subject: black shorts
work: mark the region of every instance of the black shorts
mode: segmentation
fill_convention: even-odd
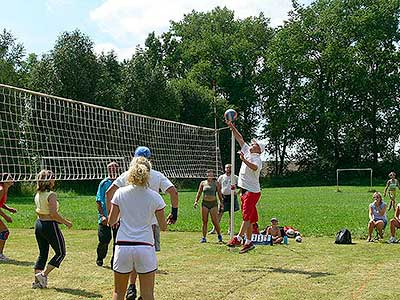
[[[230,212],[231,208],[231,195],[223,195],[224,212]],[[234,200],[234,210],[235,212],[239,210],[239,207],[237,195],[235,193]]]

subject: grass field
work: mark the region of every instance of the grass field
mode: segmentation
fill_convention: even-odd
[[[282,225],[290,225],[296,227],[306,236],[334,236],[337,231],[343,227],[349,228],[354,236],[360,238],[365,238],[367,234],[368,206],[372,201],[372,193],[368,192],[368,187],[343,187],[341,192],[337,193],[335,187],[298,187],[294,188],[272,188],[263,190],[261,199],[258,204],[258,208],[260,219],[259,224],[261,228],[269,225],[269,219],[273,216],[277,217]],[[74,229],[97,229],[97,213],[94,196],[80,196],[69,193],[59,193],[61,213],[74,223]],[[180,191],[179,219],[176,225],[170,227],[170,230],[190,232],[201,230],[200,210],[193,209],[193,203],[196,191]],[[33,196],[26,198],[9,198],[8,204],[18,209],[18,213],[13,216],[14,223],[10,224],[10,228],[32,228],[35,218]],[[225,233],[228,228],[228,214],[225,214],[222,223],[222,227]],[[235,215],[236,231],[240,227],[241,215],[238,211]],[[166,214],[169,213],[169,200],[167,196],[166,200],[167,206]],[[393,210],[387,214],[390,219],[393,215]],[[379,191],[383,191],[383,187],[373,187]]]
[[[271,216],[279,217],[281,224],[298,227],[304,235],[304,242],[300,244],[291,240],[288,246],[258,246],[254,251],[240,256],[237,249],[230,251],[226,246],[216,243],[216,236],[209,236],[208,244],[199,244],[201,223],[199,211],[192,208],[195,191],[180,192],[180,216],[177,224],[170,227],[170,231],[162,234],[162,250],[159,254],[159,273],[156,278],[156,299],[390,299],[397,299],[400,282],[400,277],[396,276],[398,268],[397,256],[400,250],[400,245],[391,245],[384,243],[365,243],[368,205],[373,197],[366,187],[343,187],[341,193],[335,192],[335,187],[308,187],[304,188],[288,188],[266,189],[258,206],[260,214],[260,226],[264,227]],[[4,253],[12,259],[9,263],[0,263],[0,273],[1,299],[111,299],[113,284],[112,271],[106,267],[100,268],[95,265],[95,251],[97,243],[95,197],[83,197],[60,193],[60,211],[74,222],[74,230],[63,229],[67,246],[67,256],[60,269],[53,272],[49,278],[49,288],[45,290],[31,290],[30,286],[33,276],[32,268],[38,252],[32,228],[35,219],[32,198],[9,199],[8,204],[17,208],[18,212],[14,217],[14,222],[10,224],[11,234]],[[348,227],[355,237],[353,245],[335,245],[333,236],[342,227]],[[223,222],[223,230],[227,231],[227,215]],[[236,219],[238,224],[241,213],[237,213]],[[387,217],[394,215],[392,210]]]

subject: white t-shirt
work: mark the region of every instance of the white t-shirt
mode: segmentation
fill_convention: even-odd
[[[219,176],[217,181],[220,183],[221,187],[221,191],[223,195],[230,195],[231,193],[231,176],[226,174],[223,174]],[[238,180],[238,176],[236,175],[234,175],[234,184],[237,185]]]
[[[152,228],[153,220],[156,211],[162,209],[166,206],[164,201],[158,193],[148,188],[130,185],[118,189],[114,195],[111,203],[119,206],[120,212],[120,227],[119,227],[116,239],[118,241],[141,242],[154,245],[154,240]]]
[[[173,186],[172,182],[162,173],[158,171],[151,169],[150,171],[149,184],[149,188],[154,191],[158,193],[160,190],[164,193],[171,187]],[[129,172],[130,171],[127,171],[123,173],[112,183],[115,185],[120,188],[123,187],[128,186],[128,181],[127,183]],[[152,225],[153,224],[157,224],[158,223],[156,217],[154,216]]]
[[[161,190],[164,194],[165,193],[167,189],[174,185],[171,182],[165,175],[158,171],[151,169],[150,172],[149,184],[149,188],[157,192]],[[129,171],[127,171],[123,173],[112,183],[115,185],[120,188],[128,185],[128,181],[127,183]]]
[[[256,193],[260,192],[260,187],[259,178],[262,167],[262,162],[259,153],[250,153],[250,148],[248,144],[244,143],[240,151],[243,152],[245,159],[258,167],[256,171],[251,170],[243,161],[239,172],[238,186],[251,192]]]

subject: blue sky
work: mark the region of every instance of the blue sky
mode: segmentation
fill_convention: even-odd
[[[0,28],[5,28],[13,33],[18,40],[24,44],[27,53],[43,54],[53,48],[55,40],[61,32],[79,29],[90,37],[95,44],[97,52],[114,49],[121,59],[130,57],[137,44],[142,44],[148,33],[154,31],[158,34],[168,30],[170,20],[179,21],[187,13],[194,9],[198,11],[207,11],[217,6],[226,6],[235,11],[237,17],[242,18],[262,12],[270,18],[272,26],[281,25],[291,7],[291,0],[141,0],[24,0],[0,0],[0,6],[3,12],[0,24]],[[300,2],[307,5],[313,0],[301,0]]]

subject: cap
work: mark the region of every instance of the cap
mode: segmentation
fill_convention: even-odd
[[[260,153],[263,153],[265,150],[266,145],[263,143],[255,139],[252,139],[252,142],[256,143],[260,148]]]
[[[273,219],[272,217],[270,221],[273,222],[274,221],[279,222],[277,218],[273,217]]]
[[[139,146],[135,149],[134,156],[135,157],[144,157],[148,159],[151,157],[151,152],[149,148],[144,146]]]

